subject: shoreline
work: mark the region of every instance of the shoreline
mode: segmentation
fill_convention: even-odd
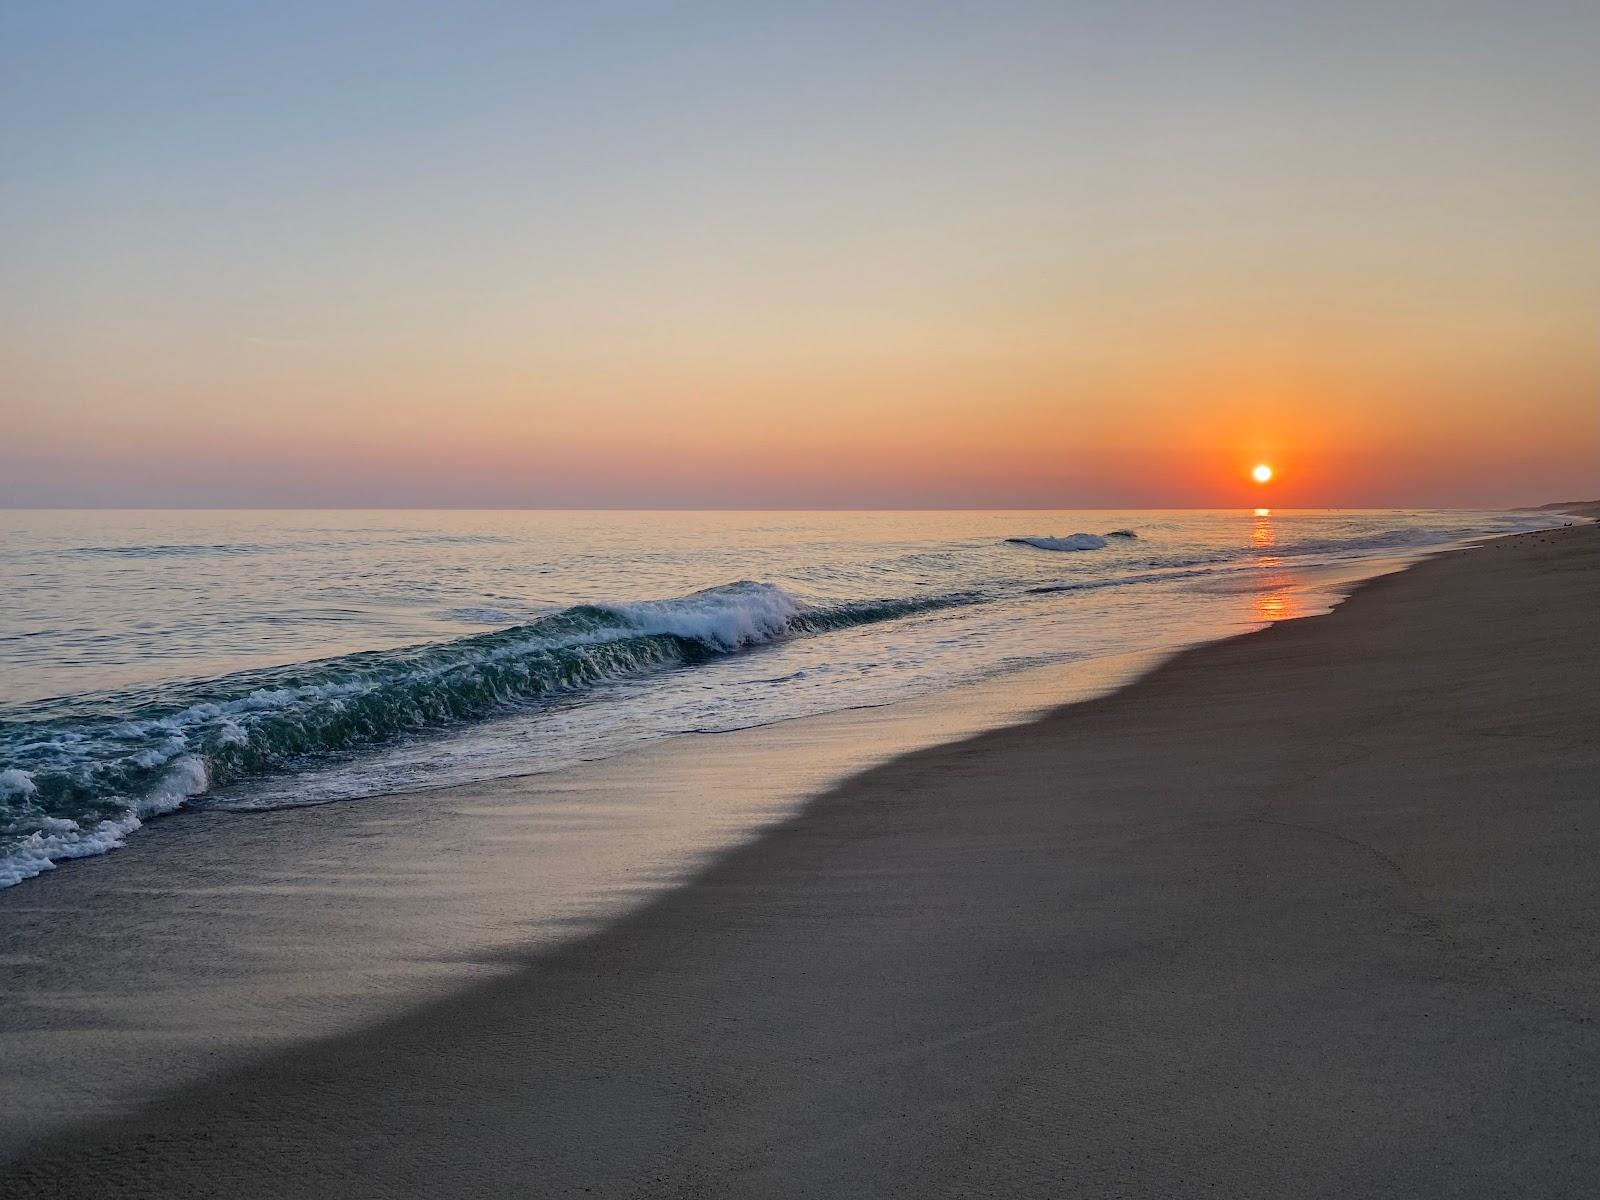
[[[1413,554],[1301,569],[1290,586],[1275,585],[1269,611],[1252,591],[1239,593],[1234,628],[1201,625],[1171,644],[1000,674],[933,695],[732,730],[667,738],[575,767],[340,803],[251,812],[203,807],[160,821],[113,856],[85,859],[0,896],[0,957],[23,1004],[0,1008],[0,1053],[12,1066],[0,1078],[0,1162],[51,1134],[127,1114],[172,1089],[316,1039],[363,1028],[511,969],[507,964],[596,931],[663,893],[852,776],[901,755],[1018,723],[1127,686],[1182,649],[1261,628],[1268,620],[1327,612],[1357,583],[1427,557]]]
[[[798,718],[724,733],[688,734],[643,745],[630,753],[557,771],[330,804],[258,811],[195,810],[113,855],[83,860],[1,897],[0,958],[23,1005],[0,1008],[0,1055],[12,1065],[0,1078],[0,1162],[47,1135],[128,1113],[172,1088],[307,1042],[359,1028],[455,993],[539,953],[594,932],[689,879],[714,858],[755,838],[843,780],[901,754],[1035,718],[1070,696],[1085,699],[1124,686],[1167,655],[1150,653],[1038,668],[930,698]]]
[[[176,1092],[141,1114],[43,1142],[0,1176],[19,1188],[72,1185],[73,1195],[122,1189],[120,1194],[177,1194],[223,1184],[234,1194],[312,1194],[335,1178],[355,1194],[392,1194],[418,1175],[395,1174],[418,1155],[458,1173],[451,1177],[462,1191],[505,1190],[511,1176],[494,1173],[492,1163],[471,1167],[452,1149],[473,1143],[474,1113],[484,1128],[521,1129],[520,1169],[542,1173],[553,1195],[575,1190],[587,1181],[604,1194],[635,1194],[645,1178],[683,1182],[703,1177],[707,1192],[741,1194],[737,1180],[759,1181],[751,1190],[779,1194],[814,1194],[911,1178],[903,1154],[892,1163],[864,1153],[858,1138],[817,1100],[824,1092],[846,1108],[871,1109],[856,1116],[888,1125],[901,1141],[927,1137],[910,1115],[891,1120],[869,1098],[884,1099],[884,1089],[858,1079],[854,1088],[824,1087],[795,1061],[814,1043],[796,1035],[807,1028],[821,1048],[838,1041],[815,1004],[768,993],[746,959],[754,958],[788,979],[794,968],[774,957],[773,939],[797,954],[810,957],[817,972],[837,974],[840,965],[817,957],[816,939],[823,932],[842,940],[845,958],[863,972],[910,955],[905,982],[886,981],[877,992],[850,971],[837,983],[872,1009],[895,997],[914,1027],[933,1026],[958,1040],[979,1044],[1016,1066],[1019,1052],[1038,1053],[1040,1032],[1019,996],[1057,995],[1064,983],[1047,970],[1033,971],[1016,957],[1024,949],[1061,955],[1060,929],[1041,927],[1038,918],[1014,917],[1029,935],[1006,929],[1004,921],[979,921],[977,910],[996,905],[1014,884],[1019,895],[996,910],[1014,914],[1024,894],[1042,909],[1059,896],[1049,883],[1049,868],[1063,863],[1039,861],[1041,849],[1034,841],[1010,842],[974,822],[974,793],[1027,823],[1075,869],[1097,866],[1081,860],[1086,852],[1050,822],[1061,819],[1061,797],[1041,791],[1045,780],[1073,778],[1063,767],[1081,767],[1104,751],[1058,744],[1063,728],[1111,725],[1110,736],[1128,741],[1151,740],[1148,707],[1168,711],[1186,692],[1203,695],[1242,672],[1283,669],[1272,661],[1285,643],[1326,641],[1329,623],[1342,627],[1353,619],[1340,615],[1371,607],[1370,596],[1416,589],[1416,579],[1461,573],[1460,561],[1481,559],[1515,543],[1514,556],[1531,557],[1530,539],[1565,543],[1584,553],[1594,531],[1579,527],[1500,538],[1465,554],[1444,555],[1358,584],[1334,613],[1317,622],[1297,621],[1190,649],[1110,696],[1054,709],[1038,720],[919,750],[851,778],[815,799],[795,816],[721,858],[683,885],[580,941],[534,958],[520,971],[378,1025],[277,1054],[269,1060]],[[858,863],[856,874],[843,881],[819,876],[835,869],[831,850],[847,851],[856,858],[890,843],[918,840],[922,849],[944,857],[952,880],[972,889],[972,913],[956,913],[958,929],[929,927],[935,918],[916,909],[885,877],[927,890],[925,908],[952,915],[918,857]],[[1067,782],[1077,834],[1097,834],[1130,820],[1117,801],[1151,791],[1138,780],[1154,768],[1126,759],[1115,772],[1101,762],[1103,794]],[[563,1055],[558,1032],[588,1028],[620,1035],[639,1052],[621,1059],[636,1080],[649,1079],[649,1104],[623,1094],[625,1078],[609,1086],[589,1080],[594,1071],[619,1062],[611,1051],[599,1051],[586,1063],[579,1050]],[[576,1104],[561,1103],[559,1086],[537,1095],[519,1094],[496,1063],[486,1062],[463,1023],[482,1033],[494,1031],[545,1069],[535,1072],[548,1082],[560,1076]],[[1225,759],[1231,748],[1201,742],[1184,743],[1204,771],[1186,770],[1155,790],[1163,799],[1159,811],[1142,814],[1161,828],[1175,819],[1170,791],[1181,778],[1208,794],[1230,776],[1267,768]],[[776,1074],[811,1088],[813,1103],[785,1113],[800,1120],[761,1122],[726,1098],[756,1093],[769,1107],[784,1097],[769,1094],[777,1083],[759,1081],[764,1061]],[[397,1133],[400,1144],[382,1151],[392,1160],[363,1172],[330,1162],[353,1138],[375,1156],[391,1117],[401,1117],[414,1140]],[[1026,884],[982,874],[947,844],[959,830],[967,843],[1023,865]],[[903,1029],[879,1021],[848,1056],[822,1056],[847,1073],[856,1054],[881,1055],[889,1045],[907,1053]],[[225,1177],[211,1173],[191,1139],[190,1118],[212,1138],[222,1138],[240,1158]],[[952,1081],[936,1064],[920,1063],[915,1072],[926,1086],[907,1090],[903,1071],[889,1090],[903,1106],[914,1094],[953,1094]],[[682,1038],[655,1041],[653,1054],[640,1051],[640,1027],[620,1019],[618,1004],[644,1022],[646,1033],[656,1020],[692,1031]],[[468,1106],[469,1114],[452,1116],[446,1103],[450,1094],[481,1096],[482,1088],[468,1085],[474,1073],[500,1081],[501,1090]],[[981,979],[952,953],[957,947],[992,958],[992,974],[1018,983],[1016,988],[996,990],[987,976]],[[1257,698],[1225,689],[1222,703],[1256,710],[1255,723],[1271,724],[1282,716]],[[665,1014],[640,1000],[653,983],[674,981],[684,975]],[[754,904],[762,929],[747,929],[712,899]],[[451,1049],[422,1052],[416,1079],[403,1057],[385,1046],[396,1038],[410,1051],[447,1041]],[[997,1018],[991,1010],[1011,1013],[1019,1028],[1014,1045],[985,1032]],[[610,1110],[633,1113],[650,1132],[643,1139],[624,1136]],[[655,942],[664,937],[699,963],[705,974],[695,977],[692,963],[675,964]],[[926,1188],[907,1186],[909,1195],[955,1187],[955,1175],[926,1176]],[[1083,934],[1086,962],[1102,958],[1110,930],[1101,929],[1098,941]],[[730,1105],[722,1117],[733,1124],[718,1137],[706,1123],[718,1104]],[[594,1155],[615,1157],[622,1146],[634,1157],[596,1172]],[[1145,872],[1168,882],[1176,864],[1163,860],[1164,871],[1143,862]],[[512,1102],[551,1107],[541,1123]],[[739,1044],[722,1054],[712,1030],[735,1036]],[[716,1171],[718,1163],[731,1170],[730,1155],[746,1163],[743,1175]],[[971,1061],[973,1089],[981,1093],[986,1072]],[[713,1000],[726,995],[730,1012],[708,1025],[718,1006]],[[669,1080],[703,1077],[680,1095]],[[609,995],[597,979],[619,979],[620,996]],[[927,990],[931,974],[944,985],[933,1003]],[[320,1134],[303,1104],[309,1097],[322,1124]],[[1330,658],[1322,668],[1356,671],[1362,664],[1337,664]],[[1276,746],[1266,757],[1279,767],[1286,751]],[[1039,1130],[1019,1144],[1040,1150]],[[549,1036],[516,1033],[530,1022]],[[950,829],[918,829],[936,817]],[[303,1158],[289,1163],[279,1162],[286,1148]],[[809,1165],[814,1178],[799,1178],[796,1165]],[[885,942],[881,926],[894,925],[896,937]],[[962,991],[981,984],[982,1002]],[[693,1152],[682,1148],[687,1135],[699,1139]],[[1375,849],[1371,855],[1393,864],[1394,856]],[[1096,1008],[1093,997],[1079,996],[1086,1011]],[[857,1172],[847,1178],[837,1173],[848,1162]],[[795,1144],[808,1138],[816,1145],[805,1153]],[[1235,712],[1229,728],[1241,729],[1240,714]],[[1211,807],[1228,807],[1221,797],[1211,797]],[[995,947],[1015,939],[1011,954]],[[261,1174],[237,1175],[240,1164]],[[876,1163],[884,1169],[875,1174],[861,1174]],[[345,1111],[338,1111],[335,1096],[344,1096]],[[863,907],[862,897],[870,894],[877,903]],[[1066,1166],[1047,1153],[1051,1168]],[[914,953],[919,943],[927,943],[925,956]],[[1001,761],[1013,755],[1030,765]],[[750,997],[743,1016],[739,1011],[743,996]],[[529,1135],[548,1144],[526,1145]],[[842,1023],[853,1024],[846,1008]]]

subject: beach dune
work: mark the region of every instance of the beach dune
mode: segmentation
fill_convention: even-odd
[[[42,1142],[0,1171],[4,1196],[787,1196],[1591,1196],[1600,1173],[1600,954],[1600,526],[1579,526],[1496,540],[1368,583],[1335,612],[1188,651],[1130,688],[1023,725],[915,753],[846,781],[790,820],[604,932],[530,961],[517,973],[356,1033],[308,1045],[173,1093],[135,1115]]]

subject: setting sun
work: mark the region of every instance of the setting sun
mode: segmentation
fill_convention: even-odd
[[[1274,473],[1272,467],[1266,464],[1258,464],[1253,469],[1251,473],[1253,478],[1257,483],[1264,484],[1270,481],[1273,477]]]

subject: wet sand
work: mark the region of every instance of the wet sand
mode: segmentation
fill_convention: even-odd
[[[910,751],[1033,719],[1068,699],[1104,695],[1148,670],[1166,654],[1103,658],[1015,673],[934,697],[714,734],[680,735],[568,770],[343,803],[252,813],[200,808],[155,823],[114,854],[78,861],[0,896],[0,1163],[53,1132],[126,1114],[156,1095],[296,1044],[357,1029],[520,967],[529,957],[594,932],[691,877],[707,863],[789,817],[839,781]],[[1290,594],[1300,609],[1332,600],[1321,585]]]
[[[1590,1195],[1600,1172],[1600,1026],[1600,526],[1508,537],[1367,583],[1333,614],[1190,650],[1130,688],[1023,725],[914,753],[845,781],[789,820],[621,921],[472,988],[349,1035],[309,1043],[173,1092],[141,1112],[46,1139],[0,1171],[0,1194],[18,1196],[527,1196]]]

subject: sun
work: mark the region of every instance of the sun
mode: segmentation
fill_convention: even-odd
[[[1273,477],[1274,473],[1273,469],[1270,465],[1263,463],[1255,466],[1251,473],[1254,480],[1259,484],[1264,484],[1269,482]]]

